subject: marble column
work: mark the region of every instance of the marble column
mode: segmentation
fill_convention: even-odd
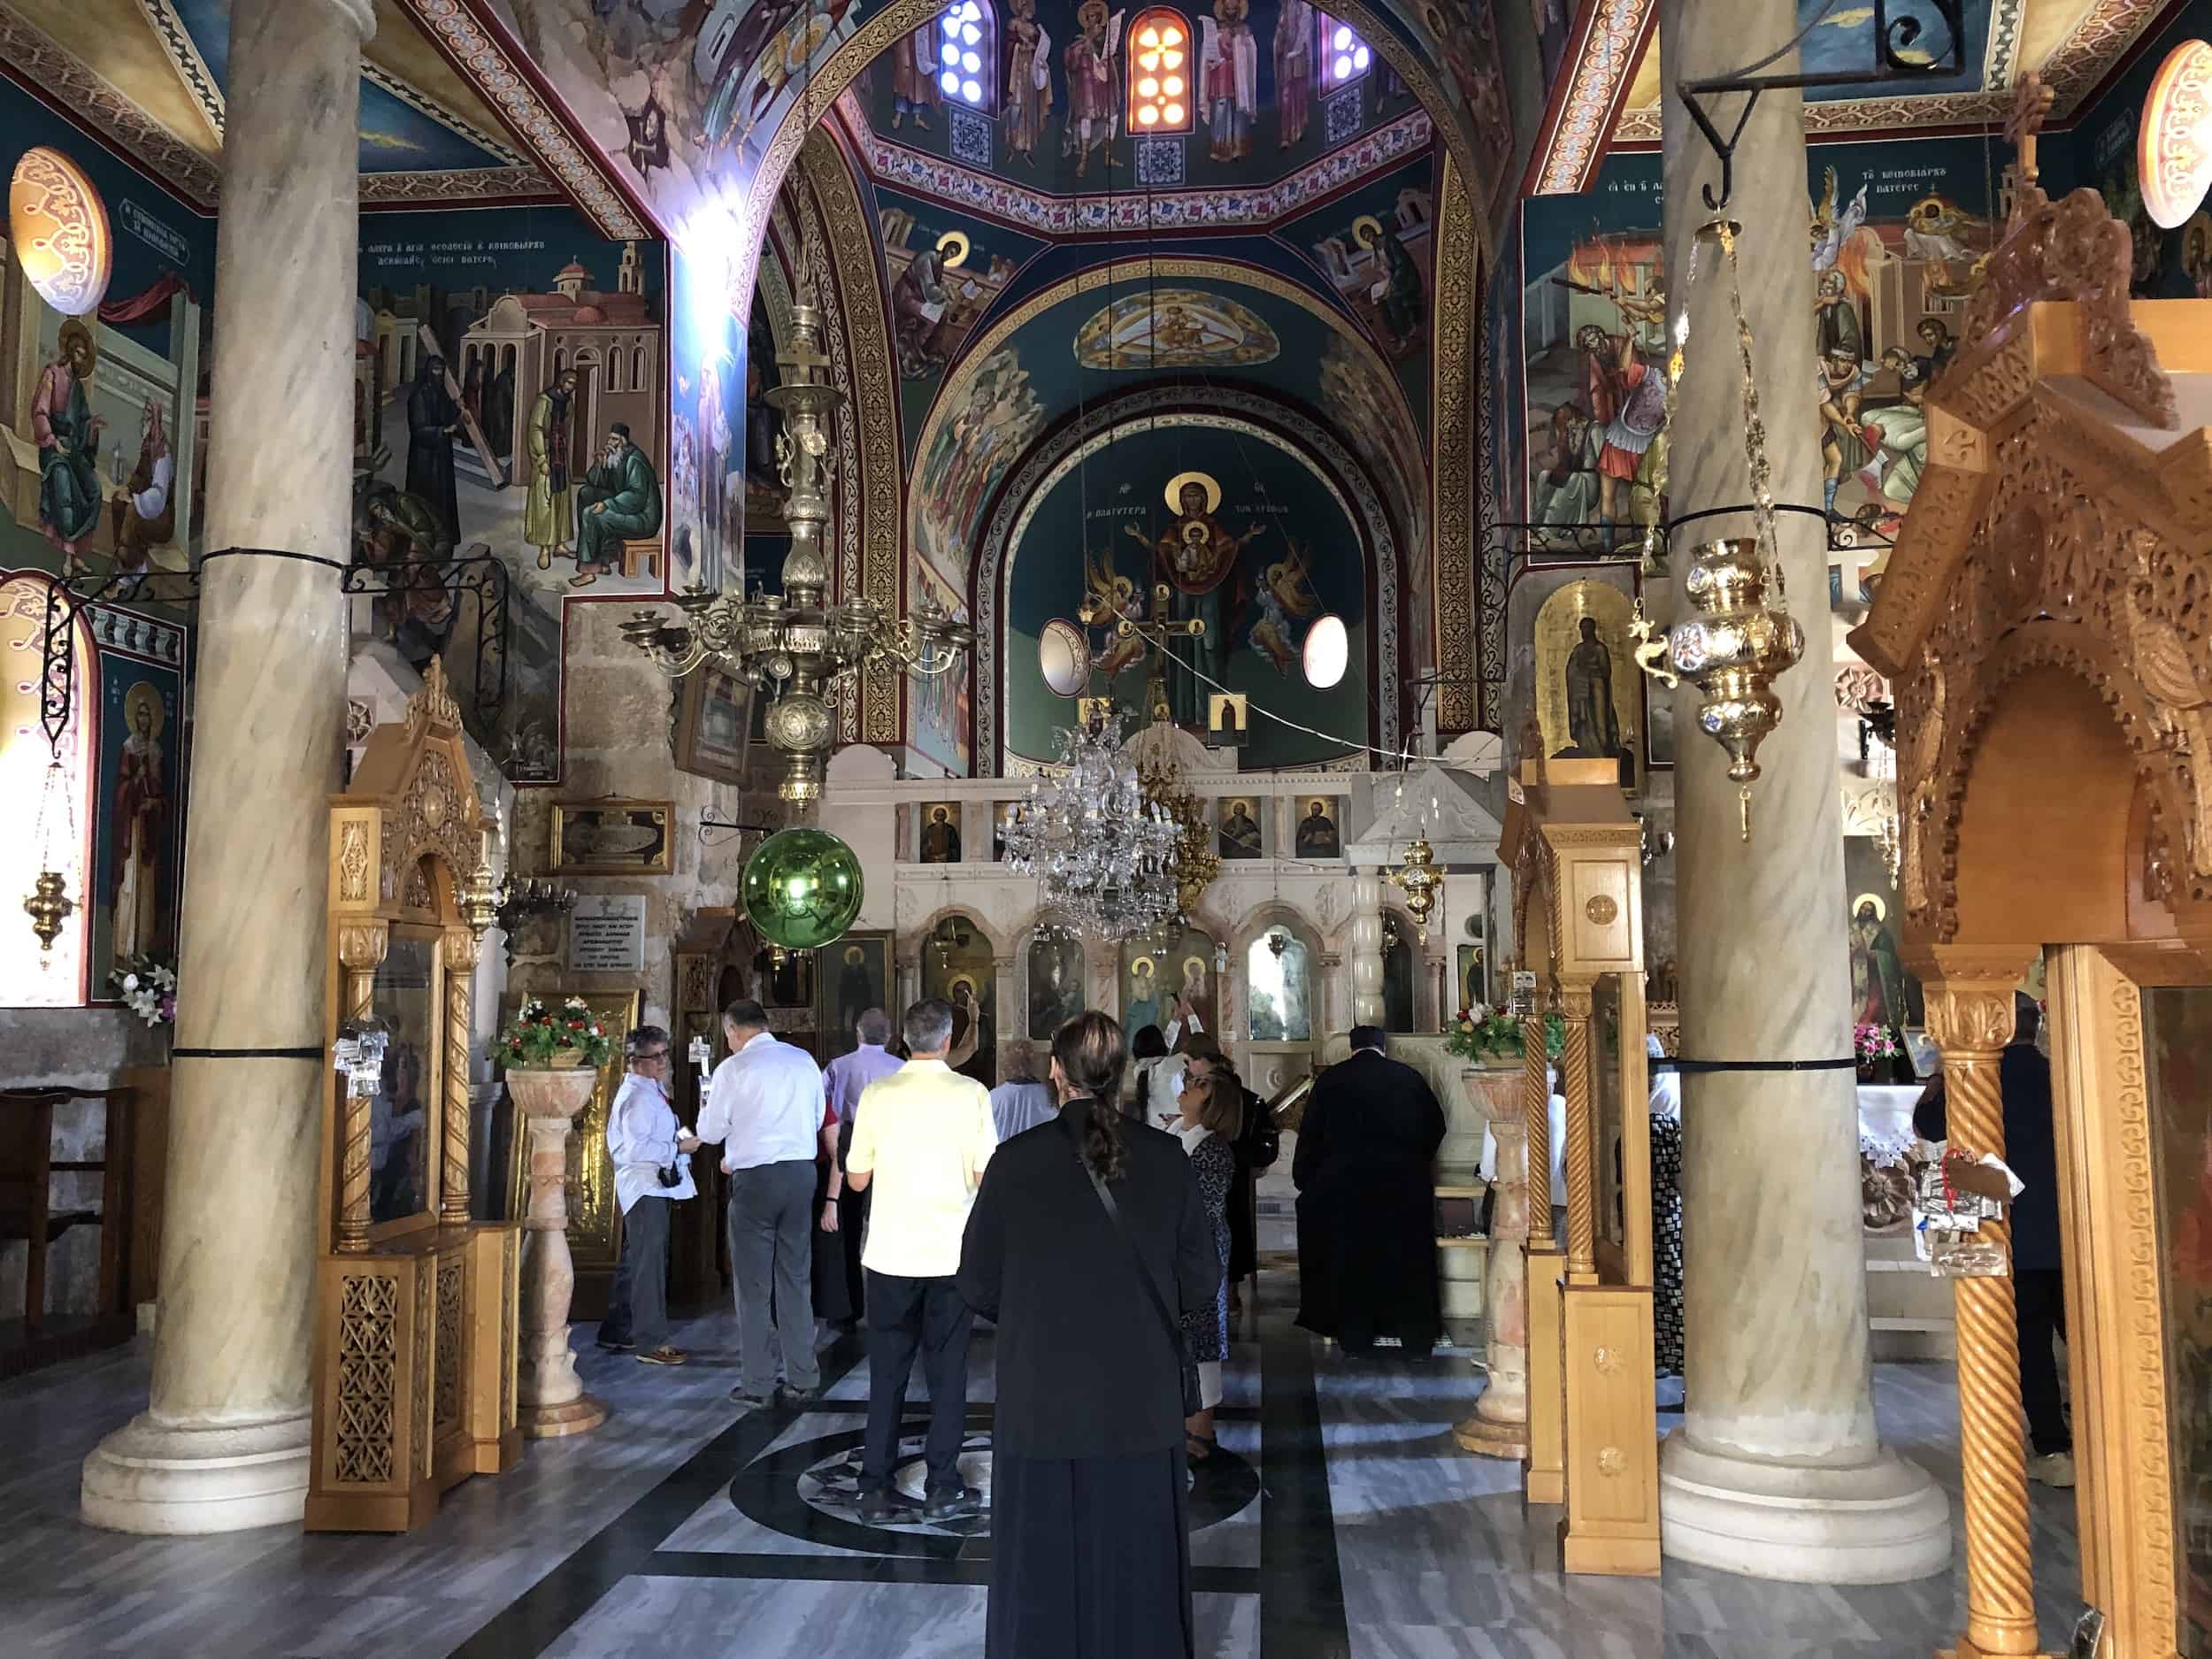
[[[1010,955],[994,956],[995,1053],[992,1057],[993,1075],[1002,1079],[1005,1075],[1004,1059],[1010,1045],[1028,1039],[1025,988],[1018,979],[1016,956]]]
[[[1662,1546],[1668,1555],[1755,1577],[1817,1582],[1893,1582],[1949,1570],[1948,1506],[1932,1479],[1879,1443],[1871,1395],[1853,1070],[1847,1065],[1796,1071],[1718,1070],[1684,1079],[1686,1417],[1662,1449]],[[1824,532],[1816,518],[1786,512],[1777,525],[1788,594],[1808,636],[1804,660],[1777,682],[1784,718],[1760,751],[1749,841],[1739,838],[1738,795],[1722,749],[1699,730],[1694,689],[1677,692],[1677,844],[1683,1056],[1704,1062],[1847,1059],[1852,1051]],[[1799,94],[1764,93],[1735,150],[1730,218],[1740,223],[1740,278],[1778,503],[1822,507],[1822,463],[1801,388],[1813,384],[1812,275],[1804,239],[1807,162]],[[1673,88],[1678,79],[1724,74],[1783,48],[1797,27],[1793,8],[1724,0],[1662,0],[1659,56],[1668,77],[1663,107],[1665,266],[1677,304],[1719,164]],[[1705,246],[1689,298],[1691,340],[1670,446],[1670,511],[1676,518],[1749,500],[1740,364],[1721,250]],[[1700,521],[1670,547],[1674,571],[1688,567],[1694,537],[1751,534],[1749,513]],[[1734,126],[1741,97],[1709,99],[1724,133]],[[1793,49],[1763,65],[1778,75],[1798,68]]]
[[[1343,1015],[1346,1001],[1342,983],[1344,973],[1344,957],[1340,953],[1324,951],[1318,956],[1318,986],[1320,1000],[1320,1018],[1317,1035],[1322,1038],[1347,1028]]]
[[[1384,1024],[1382,914],[1381,880],[1377,867],[1362,865],[1355,868],[1352,882],[1352,921],[1350,962],[1352,983],[1353,1023],[1379,1025]]]
[[[327,795],[340,785],[348,622],[336,568],[349,559],[361,43],[375,27],[371,0],[235,0],[229,11],[228,89],[214,305],[217,338],[230,343],[214,360],[204,546],[273,549],[330,563],[250,557],[209,559],[203,574],[194,748],[158,1320],[149,1409],[100,1443],[82,1466],[81,1513],[89,1524],[140,1533],[215,1532],[301,1519],[310,1467],[310,1310],[317,1251],[314,1223],[324,1087]]]

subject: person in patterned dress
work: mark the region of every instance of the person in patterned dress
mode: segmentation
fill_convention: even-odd
[[[1242,1123],[1243,1094],[1232,1078],[1190,1072],[1179,1102],[1181,1114],[1171,1128],[1182,1141],[1194,1171],[1225,1272],[1232,1248],[1227,1204],[1236,1170],[1233,1142]],[[1199,1370],[1202,1409],[1187,1419],[1187,1455],[1193,1463],[1205,1461],[1218,1448],[1214,1432],[1214,1410],[1223,1395],[1223,1365],[1228,1348],[1227,1281],[1225,1277],[1210,1309],[1180,1316],[1183,1331]]]
[[[1662,1379],[1680,1377],[1684,1370],[1684,1302],[1681,1193],[1682,1141],[1679,1073],[1671,1069],[1654,1072],[1649,1094],[1655,1372]],[[1647,1057],[1655,1060],[1664,1057],[1659,1038],[1647,1033]]]

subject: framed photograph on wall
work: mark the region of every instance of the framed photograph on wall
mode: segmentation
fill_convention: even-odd
[[[675,726],[674,763],[680,771],[739,786],[745,782],[753,726],[752,691],[744,682],[718,669],[703,666],[683,679]]]
[[[551,874],[668,874],[672,870],[672,802],[611,799],[554,805],[551,813]]]

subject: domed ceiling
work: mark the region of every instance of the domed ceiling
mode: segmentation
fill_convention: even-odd
[[[1403,79],[1355,27],[1302,0],[1205,0],[1202,7],[1154,5],[1110,13],[1094,0],[1016,0],[1003,10],[983,0],[953,0],[939,18],[898,40],[859,75],[841,108],[867,139],[868,166],[875,176],[953,201],[977,192],[976,178],[1010,183],[1021,196],[1100,197],[1094,212],[1110,227],[1117,196],[1141,211],[1145,196],[1206,189],[1252,193],[1248,213],[1285,207],[1426,145],[1432,126]],[[1044,211],[1072,230],[1092,228],[1056,206]]]

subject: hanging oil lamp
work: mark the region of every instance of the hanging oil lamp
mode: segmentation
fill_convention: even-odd
[[[65,787],[64,770],[58,749],[46,773],[35,833],[40,844],[42,868],[35,879],[34,892],[23,901],[23,909],[31,918],[33,932],[41,943],[42,972],[49,966],[51,950],[76,905],[66,895],[66,876],[54,866],[49,815],[58,795],[62,797],[66,813],[67,792]]]
[[[1670,428],[1689,334],[1688,296],[1703,244],[1717,243],[1725,259],[1740,359],[1742,412],[1755,534],[1707,541],[1695,548],[1681,582],[1693,615],[1677,623],[1663,638],[1639,603],[1630,628],[1639,643],[1634,654],[1640,667],[1671,687],[1686,680],[1699,690],[1698,726],[1730,755],[1729,776],[1740,785],[1740,836],[1749,840],[1750,785],[1761,775],[1756,751],[1781,718],[1782,708],[1771,687],[1776,680],[1801,659],[1806,641],[1802,626],[1790,613],[1775,537],[1771,477],[1753,364],[1753,336],[1743,314],[1736,245],[1740,226],[1719,218],[1700,228],[1672,335],[1674,343],[1668,367],[1667,418]]]
[[[1408,847],[1401,867],[1385,872],[1385,879],[1402,892],[1408,913],[1425,943],[1428,920],[1433,912],[1436,898],[1444,883],[1444,873],[1435,865],[1432,846],[1422,833]]]

